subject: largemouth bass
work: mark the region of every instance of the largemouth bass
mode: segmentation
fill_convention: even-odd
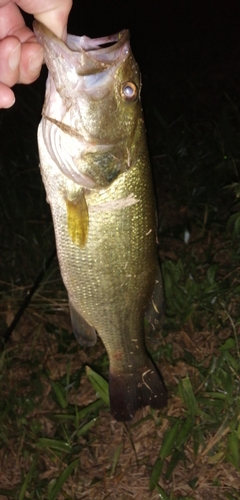
[[[41,171],[52,213],[55,232],[57,251],[62,277],[68,293],[73,331],[80,344],[90,346],[97,341],[96,331],[104,343],[109,357],[109,390],[111,411],[116,420],[130,420],[138,408],[149,405],[153,408],[162,408],[166,403],[166,391],[161,377],[146,351],[144,341],[144,315],[157,328],[162,305],[162,285],[157,253],[155,205],[140,97],[141,82],[139,70],[131,51],[129,39],[129,31],[125,30],[115,35],[98,39],[68,35],[66,44],[40,23],[35,21],[34,30],[38,40],[44,49],[45,61],[49,70],[41,122],[38,131],[38,139]]]

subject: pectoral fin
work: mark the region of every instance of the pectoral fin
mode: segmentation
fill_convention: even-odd
[[[72,201],[67,199],[66,200],[67,211],[68,221],[68,231],[73,243],[80,247],[84,247],[86,243],[88,232],[88,226],[89,220],[88,213],[88,209],[84,193],[84,191],[81,191],[76,199]]]
[[[97,339],[97,336],[95,328],[90,325],[86,321],[76,310],[72,303],[69,300],[70,314],[73,331],[77,341],[78,341],[80,345],[85,346],[92,346],[96,343]]]

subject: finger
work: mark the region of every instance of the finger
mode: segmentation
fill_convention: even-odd
[[[15,102],[15,96],[12,90],[7,86],[5,84],[0,82],[0,108],[10,108]]]
[[[66,36],[66,27],[69,13],[71,9],[72,5],[72,0],[40,0],[13,0],[21,9],[28,13],[33,14],[35,18],[44,24],[55,33],[58,37],[63,38]]]
[[[7,4],[1,7],[0,24],[0,38],[2,39],[10,35],[14,35],[16,30],[17,31],[25,26],[25,22],[21,14],[19,8],[14,4],[16,3],[8,2]]]
[[[25,42],[27,43],[22,44],[21,58],[19,71],[19,76],[18,83],[22,83],[27,84],[31,83],[38,78],[40,73],[43,62],[43,50],[41,46],[37,43],[31,43]]]
[[[67,31],[67,26],[68,16],[72,6],[72,0],[65,0],[60,3],[59,0],[52,0],[50,3],[49,0],[43,0],[41,3],[41,12],[39,9],[39,0],[37,3],[38,7],[33,12],[36,19],[44,24],[56,34],[59,38],[66,39]]]
[[[21,57],[21,45],[19,41],[16,37],[8,37],[0,42],[0,82],[6,84],[4,85],[12,86],[18,81],[19,77],[19,69]]]
[[[37,43],[28,42],[21,44],[17,38],[13,37],[8,37],[0,42],[0,82],[10,87],[18,83],[30,83],[37,79],[40,72],[43,61],[43,48]]]

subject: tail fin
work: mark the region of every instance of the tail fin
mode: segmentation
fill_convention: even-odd
[[[148,405],[155,409],[160,409],[167,405],[167,392],[160,374],[149,358],[146,358],[146,365],[137,369],[133,372],[124,371],[120,373],[115,373],[111,370],[111,366],[110,364],[109,377],[109,391],[111,412],[115,419],[119,421],[126,421],[131,420],[138,409]]]

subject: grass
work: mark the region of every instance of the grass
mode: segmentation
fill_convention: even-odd
[[[240,500],[240,282],[240,179],[239,95],[234,86],[228,86],[223,73],[209,103],[208,84],[220,68],[213,68],[211,72],[196,75],[179,73],[174,80],[162,74],[146,84],[144,97],[158,208],[160,250],[166,302],[166,316],[161,335],[148,333],[145,341],[155,361],[159,365],[168,389],[168,406],[163,412],[139,411],[132,423],[124,424],[114,422],[109,412],[107,379],[108,359],[100,341],[92,348],[82,350],[76,343],[71,333],[66,293],[63,287],[56,258],[52,263],[0,356],[0,499],[122,499],[202,500],[215,499]],[[16,109],[1,114],[0,126],[4,145],[1,151],[1,212],[1,310],[0,317],[1,331],[5,332],[54,248],[54,242],[51,219],[37,165],[36,127],[40,114],[41,102],[39,90],[41,83],[37,82],[31,89],[19,88]],[[179,87],[184,104],[184,112],[175,96]],[[162,106],[158,102],[156,88],[160,89],[164,97]],[[32,108],[31,120],[27,111]],[[20,121],[25,126],[19,130]]]

